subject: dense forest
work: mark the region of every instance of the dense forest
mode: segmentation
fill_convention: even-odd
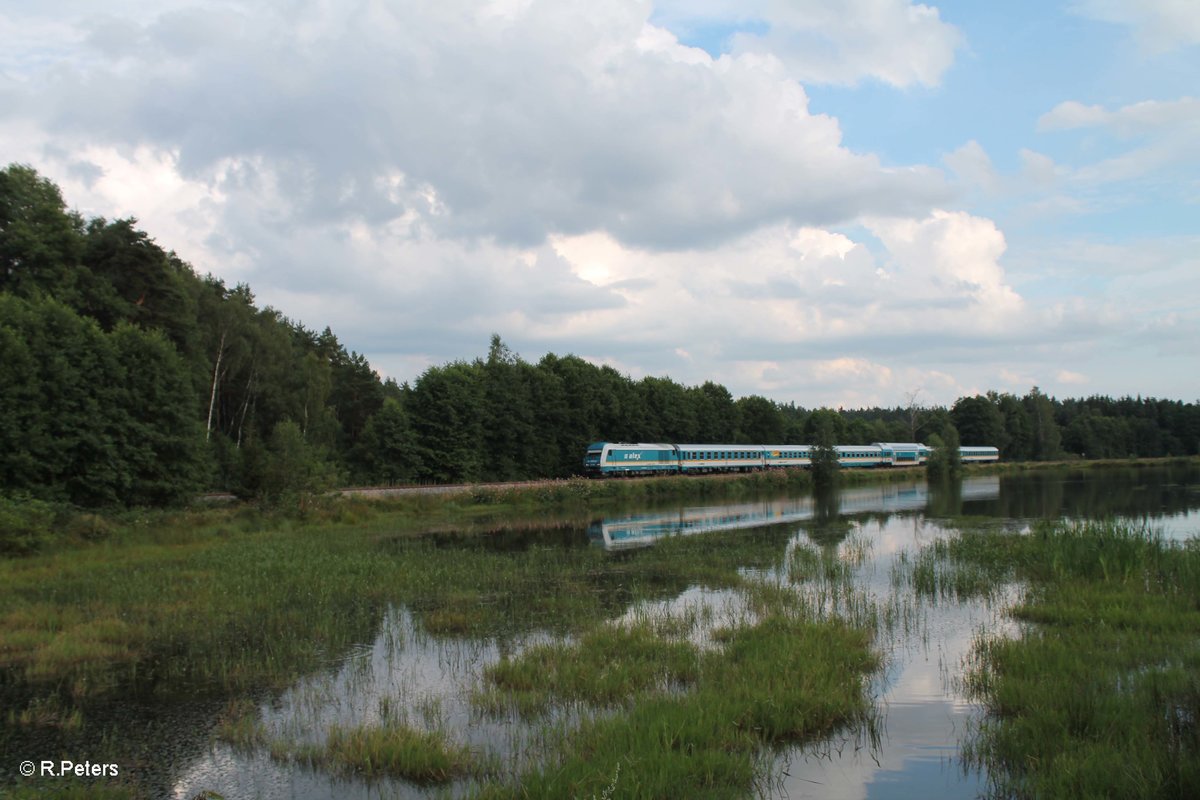
[[[319,333],[269,307],[259,307],[250,288],[199,275],[173,252],[164,250],[131,219],[86,219],[68,208],[57,186],[26,165],[9,165],[0,178],[0,493],[88,506],[162,505],[180,502],[204,489],[270,499],[292,490],[346,483],[445,482],[569,476],[577,471],[586,444],[596,440],[750,443],[788,443],[959,440],[964,444],[996,444],[1006,460],[1191,455],[1200,452],[1200,404],[1147,398],[1056,400],[1034,388],[1023,397],[998,393],[959,399],[951,408],[919,406],[858,410],[807,409],[757,396],[736,399],[718,382],[686,387],[666,377],[632,378],[574,356],[547,355],[535,364],[524,361],[494,335],[485,357],[430,368],[411,385],[381,380],[363,356],[347,349],[328,327]]]

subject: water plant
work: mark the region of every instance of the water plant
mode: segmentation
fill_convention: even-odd
[[[271,749],[274,757],[292,759],[339,774],[353,774],[371,778],[398,777],[420,784],[442,783],[474,770],[474,760],[469,750],[451,742],[445,733],[438,731],[423,731],[397,723],[377,726],[342,727],[336,725],[330,728],[325,742],[318,745],[298,745],[290,747],[277,744]]]
[[[700,655],[690,643],[664,640],[648,626],[623,627],[602,625],[587,633],[577,643],[557,642],[533,646],[514,658],[505,657],[484,670],[483,677],[488,690],[476,700],[481,706],[495,710],[511,705],[524,715],[543,713],[555,702],[582,702],[595,706],[624,705],[652,690],[689,685],[697,679]]]
[[[956,565],[968,565],[994,581],[1010,575],[1028,583],[1024,597],[1011,612],[1025,626],[1019,638],[985,636],[976,644],[964,685],[989,711],[963,749],[966,761],[987,768],[996,795],[1050,797],[1180,797],[1200,795],[1200,606],[1200,547],[1170,542],[1144,528],[1111,522],[1037,524],[1029,534],[968,531],[947,542],[942,554]]]
[[[227,743],[240,750],[251,751],[267,742],[268,736],[260,716],[257,704],[244,697],[238,697],[230,700],[226,707],[217,720],[214,736],[219,740]]]
[[[520,775],[517,786],[489,785],[479,791],[481,797],[520,795],[526,797],[601,796],[607,791],[614,796],[642,798],[741,797],[751,791],[762,770],[759,757],[763,749],[826,734],[838,726],[865,722],[871,714],[871,702],[865,691],[866,679],[878,665],[869,632],[833,621],[813,622],[799,615],[773,614],[756,624],[725,630],[721,648],[700,653],[694,678],[686,692],[634,692],[638,700],[617,714],[590,717],[570,736],[560,757]]]

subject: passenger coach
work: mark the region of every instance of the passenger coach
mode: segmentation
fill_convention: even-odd
[[[598,476],[676,473],[742,472],[770,468],[811,467],[814,448],[808,445],[684,444],[595,442],[588,447],[583,464],[585,473]],[[928,446],[917,443],[877,443],[870,445],[835,445],[839,464],[844,467],[915,466],[926,463],[932,450]],[[961,460],[973,463],[997,461],[1000,456],[996,447],[960,447]]]

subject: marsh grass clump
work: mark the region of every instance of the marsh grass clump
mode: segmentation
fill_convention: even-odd
[[[851,580],[862,555],[857,549],[847,547],[845,558],[837,547],[825,547],[819,548],[809,545],[799,545],[792,550],[787,565],[789,579],[795,583],[815,581],[831,584],[844,583]]]
[[[471,751],[450,741],[444,732],[421,731],[396,722],[381,726],[331,727],[324,744],[274,748],[272,754],[276,759],[286,758],[341,774],[352,774],[374,779],[385,777],[401,778],[420,784],[444,783],[456,777],[470,774],[474,769]]]
[[[795,583],[815,580],[830,587],[847,587],[857,550],[841,560],[836,548],[802,548],[798,560],[815,568],[787,575],[788,562],[777,550],[759,566],[783,569],[786,579],[766,580],[735,575],[723,577],[745,600],[743,616],[708,632],[710,647],[675,637],[652,617],[627,625],[605,624],[581,634],[576,641],[534,646],[487,669],[474,705],[489,713],[540,716],[556,708],[586,707],[581,722],[548,757],[515,778],[517,785],[488,785],[480,788],[480,797],[630,796],[645,797],[746,796],[763,777],[763,753],[774,747],[826,735],[841,726],[873,727],[873,708],[866,685],[880,662],[873,648],[873,629],[830,612],[820,618]],[[669,541],[666,550],[677,563],[705,552],[701,537]],[[725,547],[750,549],[751,536],[739,545],[725,539]]]
[[[695,647],[689,643],[663,640],[647,625],[628,628],[605,625],[587,633],[576,643],[559,642],[531,647],[516,658],[504,658],[485,669],[483,678],[488,688],[476,702],[483,707],[495,710],[510,705],[525,716],[543,713],[556,703],[580,702],[599,707],[626,705],[654,690],[693,684],[698,674],[699,656]]]
[[[214,733],[216,739],[224,742],[241,751],[252,751],[267,742],[268,738],[266,728],[262,721],[257,704],[246,698],[235,698],[229,702],[218,718]]]
[[[954,559],[946,542],[938,541],[924,548],[912,559],[904,553],[895,568],[893,583],[897,585],[905,583],[911,586],[918,597],[933,600],[952,600],[960,602],[978,598],[991,598],[1013,579],[1013,567],[1001,560]]]
[[[1110,522],[1076,523],[1041,523],[1028,534],[966,532],[947,543],[948,558],[959,564],[986,566],[989,575],[1010,574],[1028,583],[1027,593],[1011,614],[1028,625],[1021,639],[983,638],[976,644],[964,686],[989,710],[963,751],[967,761],[987,768],[995,793],[1002,796],[1071,797],[1183,797],[1200,795],[1200,566],[1200,551],[1194,543],[1178,546],[1142,528]]]
[[[765,618],[777,615],[793,615],[801,612],[804,608],[804,601],[791,584],[765,581],[748,581],[742,593],[746,601],[747,609],[758,618]],[[728,629],[719,629],[712,634],[716,640],[727,640],[733,633]]]
[[[9,725],[15,725],[25,728],[53,728],[65,731],[74,731],[79,729],[83,722],[82,711],[63,700],[56,693],[43,697],[36,697],[22,710],[9,709],[7,713],[7,721]]]
[[[756,624],[723,630],[720,649],[699,654],[698,673],[686,692],[644,696],[621,713],[588,719],[568,739],[568,746],[561,759],[520,776],[519,794],[524,797],[611,796],[659,798],[740,797],[750,792],[761,771],[758,758],[764,748],[825,735],[838,726],[868,722],[872,707],[865,691],[866,677],[879,666],[867,631],[834,621],[814,622],[792,615],[774,615]],[[506,796],[518,788],[491,786],[480,793],[483,797]]]

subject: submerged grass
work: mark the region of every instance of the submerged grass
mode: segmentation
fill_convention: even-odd
[[[968,691],[982,702],[989,712],[963,750],[967,760],[987,768],[995,795],[1018,797],[1200,797],[1200,546],[1169,542],[1145,529],[1114,523],[1040,523],[1030,534],[967,532],[949,541],[936,553],[953,575],[972,575],[967,594],[991,582],[1014,579],[1027,582],[1026,596],[1011,612],[1027,625],[1020,639],[984,637],[977,644],[965,680]],[[959,578],[942,579],[935,575],[916,583],[919,592],[941,594]],[[928,568],[936,573],[939,565],[931,557]]]

